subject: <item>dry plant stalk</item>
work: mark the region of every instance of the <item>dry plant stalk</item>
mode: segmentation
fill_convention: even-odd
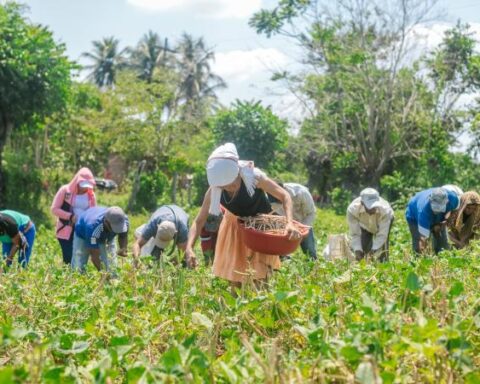
[[[242,220],[244,222],[245,228],[252,229],[262,232],[272,234],[283,235],[285,231],[286,223],[286,217],[275,215],[261,214],[256,216],[250,217],[243,217]],[[301,227],[296,229],[301,230]]]

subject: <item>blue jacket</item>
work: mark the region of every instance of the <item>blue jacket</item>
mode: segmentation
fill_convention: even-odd
[[[100,244],[111,241],[116,235],[114,232],[108,231],[104,228],[104,220],[105,214],[108,208],[97,206],[96,207],[92,207],[81,213],[75,226],[75,234],[87,242],[87,248],[99,248]],[[125,231],[127,233],[129,224],[127,219]]]
[[[420,234],[425,237],[429,237],[431,228],[436,224],[440,223],[445,220],[446,213],[457,209],[459,205],[459,197],[452,191],[444,190],[447,192],[448,200],[446,212],[437,214],[432,211],[430,203],[430,196],[434,188],[431,188],[417,193],[414,197],[411,198],[407,206],[406,213],[406,220],[410,223],[417,224]]]

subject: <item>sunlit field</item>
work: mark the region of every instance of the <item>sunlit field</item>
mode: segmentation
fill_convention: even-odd
[[[391,239],[391,260],[388,264],[309,261],[298,250],[265,287],[257,288],[249,283],[233,298],[226,282],[213,278],[209,268],[202,265],[195,271],[180,268],[165,260],[158,266],[146,258],[138,270],[134,269],[130,259],[119,259],[119,277],[112,280],[96,272],[91,264],[87,274],[79,275],[62,266],[58,247],[52,231],[40,230],[34,256],[27,271],[19,270],[16,265],[0,277],[0,321],[1,327],[0,382],[60,382],[137,383],[160,382],[296,383],[305,382],[416,383],[420,382],[443,383],[463,382],[476,383],[480,381],[480,318],[478,245],[463,252],[448,252],[416,260],[411,257],[409,236],[400,211],[397,216]],[[328,233],[340,233],[346,230],[345,218],[319,210],[315,227],[320,255]]]

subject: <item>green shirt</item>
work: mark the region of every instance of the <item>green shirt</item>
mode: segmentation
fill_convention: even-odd
[[[18,232],[18,228],[27,224],[30,220],[29,216],[23,214],[12,210],[4,210],[0,212],[0,214],[7,216],[7,219],[11,217],[16,224],[17,226],[17,234]],[[0,236],[0,242],[5,243],[11,243],[12,241],[13,228],[11,228],[12,224],[7,222],[4,220],[0,220],[0,230],[2,234]]]

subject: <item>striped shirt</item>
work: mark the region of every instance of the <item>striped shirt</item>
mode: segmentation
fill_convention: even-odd
[[[100,207],[96,206],[88,209],[80,215],[75,226],[75,234],[87,242],[87,247],[92,248],[99,248],[99,245],[113,240],[116,235],[114,232],[107,230],[104,226],[104,218],[108,208],[106,207]],[[127,223],[125,232],[128,231],[128,218]]]

